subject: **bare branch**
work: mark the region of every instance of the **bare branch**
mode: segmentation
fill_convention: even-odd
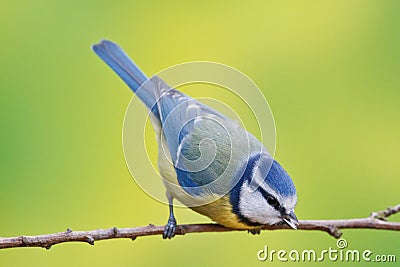
[[[119,228],[103,229],[87,231],[73,231],[70,229],[64,232],[34,236],[24,236],[4,238],[0,238],[0,249],[20,247],[40,247],[50,249],[52,245],[68,242],[84,242],[93,245],[95,241],[110,239],[127,238],[134,240],[138,237],[156,235],[162,235],[165,226],[159,226],[149,225],[132,228]],[[385,219],[396,213],[400,212],[400,204],[392,208],[377,212],[373,212],[370,217],[357,219],[331,220],[304,220],[299,222],[298,230],[311,230],[324,231],[337,239],[342,235],[340,229],[379,229],[400,231],[400,222],[389,222]],[[244,231],[242,230],[226,228],[217,224],[193,224],[189,225],[177,225],[176,235],[184,235],[188,233],[219,232],[238,231]],[[274,225],[272,226],[264,226],[262,230],[273,230],[290,229],[287,225]]]
[[[370,216],[371,218],[376,219],[385,220],[392,215],[397,213],[400,212],[400,204],[394,207],[390,207],[385,210],[380,211],[376,212],[372,212]]]

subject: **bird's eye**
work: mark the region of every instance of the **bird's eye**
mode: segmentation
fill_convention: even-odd
[[[268,196],[267,200],[268,204],[272,206],[276,206],[278,202],[276,198],[272,196]]]

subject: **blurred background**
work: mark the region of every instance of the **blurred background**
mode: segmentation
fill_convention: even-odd
[[[296,213],[300,219],[333,219],[361,217],[399,202],[400,100],[399,82],[400,64],[399,1],[269,1],[191,2],[71,1],[0,1],[0,9],[0,236],[32,235],[64,231],[67,227],[76,230],[165,224],[168,212],[166,206],[150,197],[140,189],[131,177],[125,162],[122,147],[122,125],[126,108],[132,96],[131,92],[92,52],[90,46],[104,37],[118,42],[150,76],[174,64],[197,60],[215,61],[229,65],[245,73],[261,88],[273,112],[277,130],[276,158],[283,164],[294,180],[299,197]],[[0,250],[0,266],[215,266],[235,266],[282,265],[287,263],[258,261],[256,253],[266,245],[271,249],[310,249],[321,250],[336,246],[336,240],[322,232],[300,231],[263,232],[260,236],[252,236],[245,232],[192,234],[165,241],[159,236],[139,238],[135,241],[125,240],[100,241],[93,246],[77,243],[60,244],[48,250],[37,248],[23,248]],[[372,230],[345,230],[343,237],[347,240],[349,249],[370,249],[376,254],[395,254],[399,262],[400,233]],[[176,209],[178,223],[209,222],[207,218],[186,209]],[[347,266],[342,262],[326,262],[326,266]],[[293,266],[308,266],[312,263],[296,262]],[[154,140],[149,130],[145,135]],[[143,125],[138,125],[138,131],[143,131]],[[148,179],[159,179],[152,174]],[[398,215],[391,220],[400,220]]]

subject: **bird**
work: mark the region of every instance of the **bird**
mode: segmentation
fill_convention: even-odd
[[[250,233],[259,234],[263,225],[287,224],[290,228],[297,229],[298,221],[294,211],[297,201],[297,192],[292,179],[282,166],[273,158],[261,142],[236,121],[199,101],[171,87],[163,80],[155,75],[149,78],[144,74],[121,47],[112,41],[104,39],[92,46],[93,51],[124,81],[149,110],[150,118],[158,143],[158,168],[165,187],[169,206],[169,216],[163,232],[163,239],[170,239],[176,235],[177,223],[174,213],[174,198],[196,212],[206,216],[222,226],[235,229],[247,229]]]

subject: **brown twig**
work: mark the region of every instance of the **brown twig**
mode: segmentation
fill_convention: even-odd
[[[84,242],[93,245],[95,241],[120,238],[129,238],[134,240],[138,237],[144,236],[159,235],[163,234],[164,226],[159,226],[149,225],[132,228],[119,228],[103,229],[87,231],[73,231],[70,229],[64,232],[34,236],[24,236],[4,238],[0,238],[0,249],[20,247],[40,247],[48,249],[53,245],[68,242]],[[324,231],[338,239],[342,234],[340,229],[354,229],[358,228],[371,229],[380,229],[400,231],[400,222],[387,222],[386,218],[396,213],[400,212],[400,204],[382,211],[372,213],[370,217],[357,219],[333,220],[304,220],[299,222],[298,230],[313,230]],[[183,235],[189,233],[216,232],[241,231],[244,230],[230,229],[217,224],[192,224],[188,225],[177,225],[176,235]],[[271,230],[290,229],[285,225],[276,225],[272,226],[264,226],[262,230]]]

